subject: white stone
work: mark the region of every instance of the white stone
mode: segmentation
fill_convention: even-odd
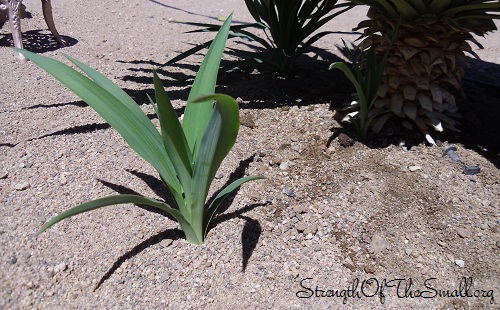
[[[465,262],[463,260],[457,259],[456,261],[455,259],[455,264],[462,268],[465,266]]]
[[[25,181],[18,183],[13,187],[17,190],[20,191],[28,189],[30,187],[30,183]]]
[[[421,166],[415,165],[413,166],[409,166],[409,170],[412,172],[414,172],[418,170],[421,170],[422,168]]]

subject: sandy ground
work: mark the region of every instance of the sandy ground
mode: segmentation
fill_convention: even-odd
[[[337,48],[343,38],[354,40],[356,35],[331,35],[317,42],[318,49],[299,60],[297,75],[284,81],[265,72],[221,73],[218,90],[240,98],[242,123],[237,143],[222,167],[211,192],[240,175],[264,175],[268,179],[244,185],[223,208],[217,217],[204,246],[188,245],[175,222],[132,205],[113,206],[65,220],[38,237],[35,232],[51,217],[76,204],[113,194],[134,192],[153,197],[166,197],[155,171],[128,148],[121,138],[87,105],[32,63],[22,64],[15,61],[8,26],[0,31],[0,277],[0,309],[156,309],[219,308],[292,309],[330,308],[335,309],[495,309],[500,301],[500,195],[498,101],[499,89],[500,33],[478,39],[486,48],[477,51],[483,61],[475,61],[464,83],[466,90],[464,133],[435,136],[443,144],[453,144],[465,164],[481,166],[480,174],[464,175],[461,165],[442,155],[442,147],[427,146],[419,135],[404,133],[392,123],[380,135],[344,148],[340,132],[353,136],[352,128],[333,119],[333,108],[351,100],[351,90],[340,73],[327,71],[328,65],[342,56]],[[102,1],[93,6],[77,0],[53,1],[57,30],[70,42],[70,47],[58,47],[46,29],[38,0],[24,1],[33,18],[21,21],[27,49],[62,60],[64,52],[92,66],[124,88],[147,113],[152,113],[145,94],[153,94],[151,69],[194,45],[206,41],[209,34],[184,34],[193,28],[168,22],[174,20],[209,22],[234,10],[235,22],[252,22],[243,1],[119,0]],[[176,108],[181,112],[189,90],[189,83],[176,82],[195,73],[202,56],[198,55],[160,72]],[[335,19],[324,29],[350,31],[364,16],[366,9],[358,8]]]

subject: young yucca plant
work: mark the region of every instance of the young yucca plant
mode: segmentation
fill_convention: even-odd
[[[181,124],[158,75],[154,71],[154,84],[156,103],[151,102],[160,121],[161,133],[157,129],[133,99],[111,81],[96,71],[75,59],[67,56],[69,60],[89,76],[88,77],[58,61],[23,50],[18,50],[29,59],[52,75],[87,103],[109,123],[124,138],[128,145],[156,169],[165,185],[170,191],[177,205],[173,207],[162,201],[137,195],[116,195],[90,201],[63,212],[49,221],[40,229],[39,234],[61,220],[84,212],[111,205],[129,203],[147,205],[160,209],[168,213],[177,220],[190,243],[200,244],[204,242],[209,224],[219,205],[230,193],[246,182],[260,178],[255,176],[244,177],[235,181],[220,191],[210,204],[205,206],[209,188],[220,165],[234,144],[239,130],[239,111],[237,102],[229,96],[221,94],[213,94],[215,87],[221,57],[226,43],[231,17],[230,16],[215,38],[199,70],[188,99],[182,124]]]
[[[358,101],[351,104],[350,108],[354,108],[358,110],[348,114],[361,140],[365,140],[369,128],[375,120],[383,114],[389,112],[380,108],[374,109],[373,104],[377,96],[377,92],[380,86],[386,60],[386,56],[381,63],[377,64],[374,51],[372,49],[369,53],[365,68],[361,69],[360,65],[352,52],[343,40],[345,49],[348,51],[352,64],[354,72],[343,62],[336,62],[330,65],[329,69],[340,69],[354,86],[358,95]],[[380,128],[372,129],[377,132]],[[383,121],[378,123],[383,124]]]
[[[350,0],[350,2],[369,6],[368,19],[361,22],[355,30],[364,29],[363,40],[359,46],[366,59],[369,49],[374,48],[378,58],[390,48],[390,53],[381,87],[379,91],[380,99],[374,102],[375,107],[390,109],[398,117],[411,119],[425,134],[430,127],[440,132],[445,127],[456,130],[458,111],[454,95],[455,91],[462,92],[461,83],[464,73],[463,66],[466,62],[465,52],[477,57],[468,42],[472,42],[482,49],[482,47],[471,34],[482,35],[497,29],[492,19],[499,19],[500,2],[488,0]],[[389,42],[399,20],[401,21],[397,36],[391,48]]]
[[[246,6],[256,23],[231,26],[231,32],[229,36],[258,44],[259,51],[233,50],[234,53],[242,56],[243,60],[235,62],[224,68],[228,70],[237,67],[258,67],[273,71],[284,76],[292,70],[297,57],[305,52],[308,47],[326,35],[335,32],[327,31],[316,33],[325,24],[340,14],[345,12],[354,6],[348,3],[337,4],[338,0],[245,0]],[[210,43],[210,41],[193,48],[168,61],[165,65],[170,65],[202,49]],[[190,32],[204,32],[217,31],[219,25],[200,23],[182,22],[182,23],[203,28]],[[266,39],[247,30],[252,28],[264,32]]]
[[[378,132],[382,127],[388,118],[387,114],[388,110],[383,108],[376,108],[373,106],[375,101],[378,97],[378,93],[382,80],[390,49],[387,49],[379,63],[377,60],[374,49],[370,47],[363,69],[352,51],[343,39],[344,46],[348,54],[353,66],[354,74],[344,62],[336,62],[330,65],[329,69],[337,69],[341,70],[354,86],[358,95],[358,102],[352,106],[359,110],[348,114],[350,117],[361,139],[365,140],[369,127],[372,126],[373,131]],[[393,35],[392,40],[396,37]]]

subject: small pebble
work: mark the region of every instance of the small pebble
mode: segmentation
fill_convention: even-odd
[[[441,241],[437,241],[437,244],[442,247],[448,247],[448,244],[445,242]]]
[[[356,269],[352,260],[349,256],[344,260],[343,265],[345,267],[353,272],[356,270]]]
[[[388,242],[384,237],[379,234],[374,234],[372,237],[370,245],[370,252],[376,254],[381,252],[388,248],[389,248],[390,244]]]
[[[308,235],[310,234],[312,235],[316,233],[318,228],[316,224],[308,224],[304,222],[300,222],[295,225],[295,229],[299,232],[303,232],[304,235]]]
[[[368,265],[370,266],[365,266],[364,271],[369,274],[375,274],[376,270],[374,266]]]
[[[282,162],[279,166],[279,167],[281,170],[285,170],[289,167],[289,163],[287,162]]]
[[[415,166],[410,166],[409,169],[411,172],[414,172],[422,169],[422,167],[417,165],[413,165]]]
[[[9,263],[13,265],[17,263],[17,258],[15,256],[11,256],[9,259]]]
[[[300,214],[305,213],[307,212],[307,208],[305,206],[301,205],[295,205],[291,208],[293,208],[293,211]]]
[[[462,238],[466,238],[471,236],[472,233],[469,230],[461,228],[459,228],[456,230],[458,235]]]
[[[30,162],[25,162],[27,163],[22,163],[21,166],[23,168],[30,168],[34,165]]]
[[[0,179],[6,179],[8,177],[8,173],[5,171],[0,171]]]
[[[65,262],[62,262],[60,263],[54,267],[54,272],[57,273],[63,271],[65,271],[67,268],[67,266]]]
[[[242,114],[240,118],[240,123],[241,125],[252,129],[256,127],[256,126],[253,116],[249,114]]]
[[[343,147],[346,148],[351,146],[355,144],[355,140],[354,140],[350,137],[347,135],[343,133],[341,133],[338,137],[339,144]]]
[[[29,188],[30,187],[30,183],[26,182],[21,182],[16,184],[15,183],[14,189],[20,191],[25,190]]]
[[[465,262],[463,260],[457,259],[456,261],[455,259],[455,264],[462,268],[465,266]]]
[[[295,198],[296,196],[292,190],[287,187],[284,187],[282,191],[282,193],[290,197]]]
[[[293,151],[300,152],[300,145],[295,143],[291,145],[291,148]]]

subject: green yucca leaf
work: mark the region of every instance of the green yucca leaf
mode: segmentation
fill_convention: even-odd
[[[433,0],[428,6],[429,11],[434,14],[436,14],[442,11],[446,8],[450,7],[452,0]]]
[[[116,130],[117,130],[134,151],[147,161],[158,171],[162,178],[166,180],[174,191],[181,193],[182,188],[177,178],[173,167],[162,144],[161,136],[148,118],[137,105],[131,105],[129,100],[121,101],[111,93],[87,77],[61,62],[24,50],[17,50],[33,62],[48,72],[89,105]],[[103,80],[106,79],[89,67],[78,62],[77,63],[87,71],[92,73],[94,77],[102,84],[109,89],[111,85]],[[111,90],[115,93],[119,93],[117,90]],[[118,97],[123,97],[122,93]]]
[[[204,94],[214,93],[221,58],[225,47],[232,18],[232,13],[226,20],[213,41],[201,65],[196,77],[189,95],[182,126],[194,159],[196,160],[197,149],[205,130],[207,123],[212,111],[212,106],[209,104],[192,104],[193,100]]]
[[[185,208],[182,204],[189,206],[192,200],[191,195],[192,161],[191,152],[177,115],[170,101],[161,81],[155,71],[154,74],[154,83],[155,95],[157,103],[156,108],[157,113],[160,124],[163,143],[165,149],[174,167],[183,189],[183,199],[176,199],[180,207],[180,211],[183,213],[184,217],[188,217],[189,213],[189,208]]]
[[[374,49],[370,48],[366,59],[366,63],[362,71],[360,66],[352,51],[343,39],[344,46],[348,53],[354,68],[355,74],[342,62],[333,63],[329,69],[340,69],[354,86],[359,97],[359,115],[352,121],[362,140],[366,137],[368,129],[371,124],[377,118],[388,111],[377,113],[372,112],[373,105],[378,95],[377,94],[382,81],[383,76],[390,50],[395,39],[400,26],[401,21],[398,21],[389,45],[379,64],[377,61]],[[377,128],[383,126],[378,121]],[[385,123],[386,118],[383,119]]]
[[[363,103],[361,102],[366,103],[365,93],[361,85],[358,81],[358,80],[346,64],[342,62],[336,62],[332,64],[331,64],[329,68],[330,70],[333,69],[337,69],[341,70],[353,85],[355,88],[359,96],[359,100],[360,104]]]
[[[420,16],[420,14],[406,1],[408,0],[389,0],[396,6],[397,10],[400,14],[406,18],[411,20],[416,18]]]
[[[411,0],[409,1],[412,7],[420,14],[424,14],[427,12],[427,8],[426,5],[423,0]]]
[[[210,185],[221,163],[235,143],[239,128],[239,120],[238,103],[230,96],[219,94],[215,94],[197,98],[195,102],[203,102],[209,100],[217,100],[213,109],[207,126],[210,130],[205,131],[200,144],[198,156],[194,167],[193,178],[193,190],[197,191],[193,196],[193,206],[191,222],[197,221],[193,226],[197,229],[202,229],[205,200],[207,196]],[[196,231],[196,233],[202,234],[204,231]]]
[[[265,68],[281,74],[286,74],[292,70],[294,62],[299,55],[305,52],[306,48],[327,34],[338,32],[325,31],[319,34],[315,34],[318,29],[337,16],[354,7],[353,3],[344,3],[338,4],[338,0],[245,0],[247,9],[255,20],[254,24],[234,25],[230,27],[231,33],[228,37],[244,39],[261,45],[255,49],[263,47],[264,51],[259,50],[254,52],[232,49],[244,59],[224,67],[224,71],[236,68],[253,67]],[[204,48],[207,44],[202,45],[192,48],[171,60],[164,65],[170,65]],[[215,31],[218,26],[209,24],[182,22],[186,24],[203,27],[192,32],[209,31]],[[266,37],[266,40],[246,30],[250,28],[263,30]]]
[[[454,7],[447,10],[445,10],[443,14],[449,16],[454,16],[460,13],[463,14],[470,12],[470,13],[474,13],[481,12],[485,14],[487,14],[487,12],[492,12],[494,11],[499,12],[500,10],[500,2],[498,1],[497,1],[493,3],[482,3],[485,1],[481,1],[481,3],[475,4],[465,4],[461,6]]]
[[[260,179],[264,179],[264,177],[258,176],[249,176],[238,179],[227,186],[221,191],[218,194],[212,201],[210,205],[205,212],[203,224],[203,230],[204,236],[205,238],[208,230],[208,227],[212,219],[218,208],[225,199],[235,190],[240,186],[245,183],[254,180]]]
[[[188,238],[196,238],[191,226],[179,212],[178,210],[173,208],[164,202],[154,199],[136,195],[126,194],[120,195],[110,196],[94,200],[74,207],[63,212],[52,219],[42,226],[38,233],[41,233],[58,222],[62,220],[79,214],[97,209],[102,207],[120,204],[125,204],[130,203],[138,205],[146,205],[165,211],[174,217],[179,223],[182,229]]]

